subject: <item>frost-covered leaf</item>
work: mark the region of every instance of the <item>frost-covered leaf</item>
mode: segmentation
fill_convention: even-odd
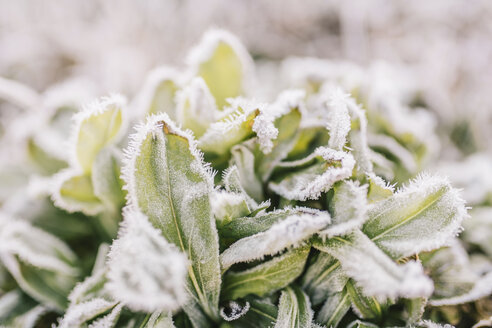
[[[243,183],[241,179],[241,173],[236,165],[232,165],[223,172],[222,180],[226,190],[237,194],[244,198],[247,203],[249,208],[256,210],[259,206],[257,202],[246,192],[245,185],[243,188]]]
[[[48,312],[48,308],[38,304],[19,290],[13,290],[3,294],[0,298],[0,325],[3,327],[34,328],[36,324],[42,315]]]
[[[424,320],[420,322],[415,326],[418,328],[453,328],[455,327],[449,324],[444,324],[436,323],[428,320]]]
[[[258,214],[254,216],[250,216],[238,218],[221,227],[219,231],[220,236],[234,241],[255,235],[259,233],[264,232],[271,228],[274,224],[282,222],[292,216],[297,217],[304,215],[311,216],[320,216],[324,215],[320,211],[305,207],[297,207],[293,208],[286,208]]]
[[[270,152],[273,142],[271,141],[277,137],[278,132],[273,123],[273,116],[266,112],[266,104],[259,103],[241,98],[229,100],[231,103],[229,111],[218,121],[210,125],[209,129],[205,133],[199,140],[198,145],[201,150],[207,153],[212,153],[218,156],[226,155],[231,148],[241,142],[256,135],[261,148],[264,153]]]
[[[205,132],[211,123],[216,121],[218,114],[214,99],[202,78],[195,78],[181,91],[177,92],[177,98],[176,117],[177,121],[181,123],[183,128],[192,130],[194,134],[197,138],[201,137]]]
[[[142,328],[173,328],[175,327],[173,322],[172,315],[170,312],[154,312]]]
[[[335,294],[342,292],[349,278],[345,274],[338,260],[327,253],[320,252],[313,263],[309,265],[302,278],[303,287],[311,298],[313,305],[317,305],[330,298]]]
[[[262,183],[258,177],[255,170],[255,155],[252,150],[251,142],[247,142],[234,146],[231,150],[232,157],[231,162],[236,169],[236,173],[241,187],[246,193],[250,197],[258,202],[264,200],[264,195]]]
[[[178,251],[176,247],[165,240],[157,229],[152,226],[145,216],[140,213],[127,211],[125,215],[125,220],[119,233],[119,237],[114,241],[109,254],[108,266],[109,270],[107,275],[109,281],[106,287],[115,299],[123,303],[133,310],[150,312],[157,311],[172,311],[176,310],[187,301],[186,282],[188,263],[185,255]]]
[[[269,109],[275,117],[274,125],[278,132],[277,137],[273,140],[271,145],[272,151],[266,154],[258,151],[255,157],[255,171],[262,181],[267,181],[276,165],[281,161],[285,159],[294,146],[298,135],[298,130],[301,120],[301,110],[303,106],[302,99],[304,96],[304,92],[288,90],[281,94],[276,101]]]
[[[219,191],[214,191],[211,197],[211,201],[212,211],[215,218],[217,222],[217,227],[220,233],[221,228],[225,225],[229,224],[234,219],[241,218],[247,216],[251,213],[247,200],[242,194],[224,191],[225,190]]]
[[[115,142],[120,134],[120,129],[123,123],[123,108],[126,102],[124,98],[115,95],[90,104],[75,116],[74,142],[75,152],[75,156],[73,160],[73,166],[81,169],[83,173],[89,174],[92,169],[93,163],[99,151],[106,146]]]
[[[364,319],[376,319],[380,320],[382,316],[383,312],[382,306],[376,298],[371,296],[365,296],[361,289],[354,285],[354,281],[349,280],[346,285],[346,289],[349,296],[352,304],[352,308],[356,314],[360,317]]]
[[[412,174],[416,173],[418,169],[418,165],[414,156],[410,151],[393,138],[389,136],[379,134],[377,135],[369,135],[369,144],[372,149],[378,150],[383,153],[389,153],[392,157],[396,159],[396,162],[408,172]]]
[[[351,128],[351,116],[350,118],[347,102],[349,95],[344,93],[340,88],[332,88],[327,95],[328,116],[327,128],[330,133],[330,138],[328,144],[330,148],[341,151],[347,142],[347,138]]]
[[[288,287],[284,290],[282,292],[280,297],[278,314],[275,325],[275,328],[301,328],[310,327],[313,319],[313,313],[308,296],[297,286],[293,285],[292,287]]]
[[[300,200],[315,199],[319,198],[322,192],[325,192],[332,188],[333,184],[338,181],[345,179],[351,176],[355,163],[353,156],[351,154],[322,147],[315,149],[315,153],[310,156],[298,164],[305,165],[306,162],[313,162],[313,164],[296,172],[290,173],[274,182],[270,182],[269,187],[273,191],[283,197],[292,200]]]
[[[116,325],[120,316],[123,306],[122,304],[118,304],[113,308],[112,308],[111,312],[100,318],[99,318],[90,324],[89,323],[88,328],[116,328]]]
[[[176,93],[180,88],[182,83],[180,74],[175,69],[168,67],[160,67],[150,72],[141,90],[137,96],[137,99],[135,104],[136,110],[141,116],[146,116],[146,114],[157,114],[163,112],[168,113],[169,116],[175,118],[175,110],[176,104],[175,99]]]
[[[419,256],[430,277],[434,282],[434,291],[431,300],[439,300],[459,296],[467,293],[472,289],[479,277],[471,269],[468,257],[462,246],[457,242],[453,242],[451,246],[441,248],[432,252],[427,253],[423,253]]]
[[[87,323],[96,318],[100,316],[109,312],[117,306],[117,302],[113,301],[109,301],[102,298],[93,298],[93,299],[71,306],[67,310],[65,314],[59,324],[57,328],[72,328],[85,327]]]
[[[345,289],[339,292],[332,294],[328,297],[320,310],[317,314],[316,321],[322,323],[327,327],[332,327],[336,328],[342,319],[345,315],[350,309],[351,303],[350,296]]]
[[[71,169],[69,169],[59,173],[56,177],[56,186],[52,198],[57,206],[69,212],[74,212],[79,211],[87,215],[94,215],[103,211],[104,209],[104,205],[94,192],[93,180],[90,175],[81,175],[77,172]]]
[[[405,303],[405,309],[407,327],[409,325],[414,325],[422,320],[423,315],[428,301],[427,298],[419,297],[421,298],[417,298],[406,300]]]
[[[92,175],[92,183],[94,195],[104,203],[108,207],[114,207],[118,209],[124,204],[125,199],[125,195],[122,189],[122,182],[120,178],[121,165],[120,152],[112,147],[105,148],[97,155],[93,164]]]
[[[244,47],[236,37],[222,30],[210,30],[205,34],[200,43],[191,52],[188,59],[194,74],[202,77],[211,91],[215,98],[219,109],[222,109],[226,103],[226,98],[236,97],[242,94],[246,86],[247,80],[250,76],[252,68],[252,60]]]
[[[67,304],[66,297],[77,281],[80,272],[77,266],[77,257],[64,242],[51,235],[22,221],[1,217],[0,222],[0,260],[14,278],[23,291],[46,306],[61,310],[65,308]]]
[[[277,254],[287,248],[292,246],[296,247],[311,236],[327,226],[330,222],[330,215],[326,212],[301,210],[294,214],[288,216],[274,224],[267,230],[240,239],[233,244],[220,255],[220,261],[222,270],[226,270],[235,263],[246,262],[264,258],[264,256]]]
[[[332,223],[319,234],[328,237],[346,234],[355,229],[359,229],[367,219],[368,204],[367,203],[367,185],[360,186],[358,182],[348,180],[337,183],[333,189],[334,193],[329,204],[330,211],[332,214]]]
[[[368,236],[385,252],[396,259],[413,255],[423,251],[434,249],[446,244],[457,235],[461,228],[461,222],[467,215],[464,203],[456,189],[452,188],[447,179],[436,176],[422,175],[386,200],[375,203],[368,213],[369,218],[363,227],[364,233]]]
[[[147,123],[139,127],[128,150],[124,176],[128,193],[129,206],[144,213],[152,224],[157,228],[168,241],[176,245],[188,258],[192,265],[188,271],[189,276],[188,287],[192,295],[207,314],[213,318],[218,318],[218,305],[221,280],[220,275],[218,237],[210,203],[210,195],[213,189],[213,177],[210,170],[203,163],[193,137],[178,129],[170,120],[166,113],[148,118]]]
[[[96,298],[111,300],[111,297],[105,287],[106,283],[108,282],[106,269],[102,269],[95,272],[90,276],[86,277],[83,281],[78,283],[69,294],[68,298],[70,302],[70,307]]]
[[[369,322],[365,322],[358,320],[356,320],[352,322],[346,327],[349,328],[377,328],[379,327],[375,324]]]
[[[367,176],[369,183],[367,198],[368,203],[372,203],[377,202],[393,196],[394,192],[394,188],[383,180],[382,178],[372,173]]]
[[[231,323],[233,327],[248,328],[257,328],[272,327],[274,324],[278,314],[278,307],[268,298],[259,298],[250,296],[245,298],[245,301],[249,304],[249,308],[247,312],[240,318]]]
[[[224,284],[223,297],[226,299],[235,299],[243,297],[247,295],[252,294],[259,296],[265,296],[287,286],[302,273],[310,248],[307,246],[291,250],[281,255],[247,270],[239,272],[228,272],[224,278]]]
[[[365,235],[361,232],[357,230],[342,238],[338,237],[334,237],[325,241],[316,240],[314,246],[320,250],[329,254],[338,259],[345,273],[354,280],[367,296],[374,296],[383,300],[387,298],[404,297],[404,298],[425,297],[431,295],[433,288],[432,281],[424,275],[422,267],[419,263],[413,262],[409,262],[403,265],[398,265],[386,255]]]

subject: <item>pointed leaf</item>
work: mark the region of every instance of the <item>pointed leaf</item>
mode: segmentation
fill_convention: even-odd
[[[227,273],[224,279],[224,284],[223,297],[226,299],[235,299],[243,297],[250,294],[261,296],[267,295],[287,286],[302,273],[309,251],[309,246],[294,249],[287,252],[264,263],[258,265],[250,269],[240,272],[231,272]]]
[[[281,196],[291,200],[299,200],[303,201],[309,199],[315,199],[319,198],[322,192],[325,192],[332,188],[333,184],[338,181],[345,179],[351,176],[355,163],[354,158],[348,153],[333,150],[328,148],[320,147],[315,152],[310,158],[316,158],[315,164],[308,167],[297,172],[288,174],[287,176],[277,182],[271,182],[268,187]]]
[[[350,297],[345,288],[343,291],[330,295],[326,300],[321,309],[317,314],[316,321],[323,323],[327,327],[332,327],[336,328],[342,319],[345,315],[350,309],[351,303]]]
[[[236,168],[239,179],[239,183],[247,194],[249,196],[258,202],[262,201],[264,198],[263,186],[256,174],[255,167],[255,155],[251,149],[251,142],[247,142],[234,146],[231,150],[232,158],[231,162]]]
[[[213,189],[213,177],[209,169],[205,166],[197,149],[193,137],[179,130],[170,120],[166,113],[156,116],[150,117],[145,125],[139,127],[127,152],[127,161],[124,173],[130,206],[144,213],[152,224],[157,228],[168,241],[178,246],[179,250],[185,253],[192,264],[188,271],[189,277],[189,289],[207,314],[213,318],[218,318],[218,307],[220,284],[219,249],[217,233],[209,199]]]
[[[199,45],[194,48],[190,54],[189,61],[196,74],[202,77],[210,89],[216,100],[219,109],[225,106],[225,99],[238,96],[244,91],[246,80],[251,72],[252,61],[247,51],[240,42],[232,35],[224,31],[218,30],[211,30],[205,34]]]
[[[370,219],[363,225],[363,231],[384,251],[392,257],[396,259],[413,255],[423,251],[434,249],[446,244],[460,231],[462,220],[467,216],[464,202],[456,189],[452,188],[447,179],[436,176],[423,175],[414,180],[392,197],[374,204],[368,214]]]
[[[352,322],[346,327],[349,328],[378,328],[378,326],[372,323],[360,321],[361,320],[356,320]]]
[[[215,122],[218,115],[214,99],[202,78],[195,78],[183,90],[178,92],[177,97],[177,102],[176,113],[177,121],[181,123],[183,128],[192,130],[194,134],[197,138],[201,137],[205,132],[211,123]]]
[[[21,288],[29,295],[40,302],[56,309],[64,309],[67,305],[66,297],[78,279],[79,271],[76,265],[77,257],[62,241],[51,235],[22,221],[8,218],[0,218],[0,259]]]
[[[383,300],[387,298],[401,297],[410,298],[414,297],[429,296],[432,292],[433,288],[432,281],[424,275],[421,265],[415,262],[409,262],[403,265],[398,265],[380,250],[369,238],[359,231],[356,231],[344,237],[334,237],[323,242],[320,240],[316,240],[314,246],[320,250],[326,252],[339,260],[343,269],[347,275],[355,280],[357,284],[367,296],[374,296]]]
[[[310,327],[313,319],[313,313],[310,302],[308,297],[301,289],[294,285],[283,290],[280,297],[278,317],[275,324],[275,328],[299,328]]]
[[[382,306],[375,297],[369,297],[365,296],[361,289],[355,286],[352,280],[349,280],[346,286],[347,293],[349,294],[352,304],[352,308],[356,314],[360,317],[364,319],[374,319],[381,320],[383,313]]]
[[[122,182],[120,178],[121,164],[120,153],[112,147],[105,148],[97,155],[93,164],[92,175],[92,183],[94,195],[108,206],[115,207],[118,211],[125,201],[125,195],[122,189]]]
[[[120,96],[113,96],[108,98],[103,98],[101,101],[92,103],[75,116],[75,132],[74,136],[75,154],[73,166],[81,168],[84,173],[91,173],[93,163],[99,151],[107,145],[115,142],[120,133],[120,129],[123,123],[123,114],[122,109],[125,104],[125,99]]]
[[[95,318],[99,316],[109,312],[115,307],[117,303],[113,301],[109,301],[101,298],[95,298],[90,300],[89,300],[70,307],[68,309],[64,315],[58,327],[59,328],[63,328],[82,327]]]
[[[291,215],[280,221],[272,225],[268,230],[240,239],[224,251],[220,256],[221,267],[224,271],[234,264],[242,262],[247,262],[262,258],[267,255],[273,255],[278,253],[291,246],[297,246],[317,232],[326,227],[330,222],[330,217],[327,212],[315,211],[305,211]]]

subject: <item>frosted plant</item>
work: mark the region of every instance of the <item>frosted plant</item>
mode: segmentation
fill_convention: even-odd
[[[237,38],[226,32],[213,30],[194,48],[184,69],[159,68],[151,72],[139,93],[127,104],[122,96],[104,97],[87,105],[73,116],[66,157],[57,163],[50,155],[44,162],[44,175],[26,169],[25,186],[2,201],[0,228],[0,321],[5,326],[112,327],[301,327],[440,327],[451,322],[463,326],[490,318],[467,314],[457,320],[452,316],[463,305],[487,308],[487,296],[491,294],[490,228],[480,232],[482,226],[489,226],[490,205],[483,202],[470,219],[459,191],[441,175],[419,172],[437,146],[432,114],[412,110],[399,98],[406,89],[393,91],[382,97],[389,86],[378,80],[372,85],[364,78],[342,79],[343,71],[324,61],[292,61],[283,68],[297,78],[281,81],[289,88],[264,101],[255,100],[253,61]],[[16,84],[4,88],[10,99],[29,106],[41,100]],[[48,131],[56,127],[43,123],[42,127]],[[26,134],[25,138],[37,141],[36,135]],[[469,230],[459,239],[464,224]],[[70,114],[61,121],[70,124]]]

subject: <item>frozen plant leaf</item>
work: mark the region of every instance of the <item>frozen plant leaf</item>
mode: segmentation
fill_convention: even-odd
[[[97,155],[93,164],[92,175],[92,183],[94,195],[104,203],[107,207],[119,210],[125,202],[125,195],[122,189],[122,182],[120,178],[120,170],[121,172],[120,163],[120,153],[115,147],[106,147]]]
[[[75,148],[75,156],[73,167],[80,167],[83,173],[90,174],[92,170],[92,166],[95,159],[100,150],[106,146],[115,142],[120,134],[120,129],[123,123],[123,108],[126,102],[123,97],[115,95],[90,104],[75,116],[74,144]]]
[[[409,256],[437,248],[446,244],[460,232],[462,220],[467,216],[465,205],[459,194],[458,190],[452,188],[447,179],[437,176],[421,175],[389,198],[375,203],[368,213],[369,218],[363,227],[363,232],[385,252],[395,259]]]
[[[33,328],[43,314],[48,313],[48,308],[38,304],[18,289],[15,289],[3,294],[0,298],[0,322],[3,327]]]
[[[364,322],[359,320],[356,320],[352,322],[346,327],[349,328],[378,328],[378,326],[372,323],[368,322]]]
[[[294,249],[245,271],[237,272],[228,272],[224,278],[224,283],[223,298],[233,300],[251,294],[259,296],[264,296],[279,290],[287,286],[293,281],[302,273],[310,248],[308,245],[300,248]]]
[[[348,153],[324,147],[318,147],[313,154],[303,161],[303,163],[313,161],[313,165],[304,168],[299,171],[288,174],[277,182],[270,182],[269,188],[282,197],[292,200],[299,200],[318,199],[323,191],[325,192],[332,188],[335,182],[351,177],[355,162],[353,156]]]
[[[104,209],[104,205],[98,197],[94,193],[93,178],[89,175],[81,175],[72,169],[68,169],[59,173],[56,177],[56,185],[52,198],[57,206],[69,212],[74,212],[79,211],[87,215],[94,215],[103,211]]]
[[[183,128],[192,130],[194,134],[197,138],[201,137],[205,132],[211,123],[215,122],[218,116],[215,101],[203,79],[198,77],[193,79],[185,88],[177,93],[177,100],[176,113],[177,121],[181,123]]]
[[[315,306],[332,297],[332,295],[342,292],[349,278],[345,274],[338,260],[327,253],[320,252],[313,263],[309,265],[302,278],[302,284],[304,289],[310,297],[312,302]]]
[[[241,98],[230,100],[230,109],[220,120],[210,125],[209,128],[199,140],[198,146],[202,151],[212,153],[218,156],[226,155],[231,148],[239,143],[256,135],[260,144],[263,144],[262,151],[266,153],[271,150],[272,140],[276,138],[278,132],[273,123],[273,117],[266,112],[266,104],[259,103]]]
[[[23,221],[10,218],[0,217],[0,260],[17,282],[23,291],[46,306],[60,310],[65,308],[67,304],[66,297],[75,284],[79,276],[79,270],[77,266],[77,258],[67,245],[57,238]]]
[[[247,328],[257,328],[272,327],[276,320],[278,313],[278,307],[272,302],[270,298],[259,298],[250,296],[245,298],[245,299],[249,305],[249,310],[240,318],[234,322],[234,327]]]
[[[369,144],[371,148],[383,151],[388,153],[395,158],[397,163],[403,167],[408,173],[415,174],[418,170],[418,165],[415,158],[413,154],[396,140],[394,138],[381,134],[376,135],[369,135]]]
[[[67,310],[59,324],[57,328],[63,328],[82,327],[90,321],[97,317],[106,313],[112,310],[116,306],[117,302],[113,301],[109,301],[102,298],[93,298],[93,299],[71,306]]]
[[[350,297],[346,289],[336,293],[330,295],[326,300],[321,309],[317,314],[316,321],[323,323],[327,327],[337,327],[340,322],[345,315],[350,309],[351,303]]]
[[[247,51],[236,37],[222,30],[210,30],[205,34],[200,43],[190,53],[188,60],[194,74],[202,77],[211,91],[215,98],[220,110],[226,105],[226,99],[236,97],[242,94],[250,77],[252,66],[252,60]]]
[[[225,191],[221,190],[222,191],[214,191],[211,196],[211,201],[212,211],[215,218],[217,222],[217,228],[220,230],[222,226],[229,223],[234,219],[245,217],[251,213],[246,199],[240,194]]]
[[[213,174],[204,164],[201,153],[196,149],[196,143],[191,135],[178,129],[165,113],[157,116],[148,117],[146,124],[138,127],[127,152],[127,156],[124,175],[130,208],[140,211],[147,216],[152,225],[161,231],[162,235],[186,254],[191,265],[188,270],[188,288],[191,293],[191,300],[196,299],[208,316],[218,319],[218,306],[221,278],[220,274],[218,237],[210,203],[210,195],[213,190]]]
[[[346,289],[348,294],[349,294],[352,305],[352,308],[357,315],[362,318],[367,319],[375,319],[380,320],[382,316],[382,306],[375,297],[369,296],[365,296],[361,289],[354,285],[353,281],[349,280],[346,285]]]
[[[187,301],[186,284],[186,279],[188,267],[188,262],[185,255],[177,250],[175,246],[167,242],[162,236],[158,230],[153,227],[145,216],[140,213],[127,211],[118,238],[114,241],[109,254],[108,266],[109,270],[107,275],[109,282],[105,285],[114,298],[126,305],[132,310],[149,312],[158,311],[175,311]]]
[[[351,120],[347,103],[349,95],[344,93],[340,88],[333,88],[328,91],[327,98],[328,113],[327,116],[328,117],[327,128],[330,133],[330,138],[328,144],[330,148],[341,151],[347,142],[347,137],[351,128]]]
[[[327,237],[346,234],[355,229],[359,229],[367,219],[367,212],[368,208],[367,199],[367,185],[361,186],[357,182],[346,180],[336,184],[334,188],[334,194],[329,204],[332,215],[332,223],[327,228],[320,232],[320,236]]]
[[[327,226],[330,222],[330,217],[327,212],[317,211],[305,211],[291,215],[280,221],[274,224],[267,230],[238,240],[223,252],[220,256],[220,261],[223,272],[235,263],[246,262],[264,258],[267,255],[273,255],[278,253],[291,246],[297,247],[305,240]]]
[[[154,312],[142,328],[175,328],[172,318],[172,314],[169,312]]]
[[[255,157],[255,162],[256,172],[263,182],[268,180],[276,165],[281,161],[285,159],[294,146],[298,136],[298,130],[301,120],[301,107],[303,106],[302,99],[304,96],[304,92],[298,92],[292,91],[282,93],[269,110],[274,111],[273,115],[275,116],[274,125],[279,132],[271,146],[272,150],[267,154],[258,151]]]
[[[120,316],[123,306],[122,304],[118,304],[113,308],[112,308],[111,312],[100,318],[99,318],[90,324],[89,323],[88,328],[116,328],[116,325]]]
[[[280,297],[278,314],[275,325],[275,328],[301,328],[310,327],[313,319],[313,313],[308,296],[297,286],[293,285],[292,287],[288,287],[284,290],[282,292]]]
[[[250,209],[256,210],[258,207],[258,203],[250,196],[246,190],[246,186],[243,187],[243,183],[242,180],[245,180],[246,177],[241,178],[241,173],[236,165],[231,165],[228,169],[224,170],[223,174],[222,179],[225,189],[229,192],[237,193],[243,197],[247,203]],[[255,190],[262,190],[256,187],[255,187]]]
[[[367,197],[367,202],[372,203],[377,202],[393,196],[394,192],[394,188],[386,182],[381,178],[373,173],[367,175],[369,182],[368,192]]]
[[[431,280],[425,276],[421,265],[416,262],[409,262],[403,265],[398,265],[376,246],[368,237],[358,230],[342,238],[340,237],[334,237],[325,241],[318,240],[312,245],[320,250],[329,254],[338,259],[346,275],[354,279],[358,286],[361,287],[365,295],[375,297],[382,300],[389,298],[404,297],[404,298],[425,297],[429,296],[433,290],[433,285]]]
[[[219,231],[220,236],[235,241],[244,238],[249,237],[268,230],[274,225],[288,219],[290,217],[298,217],[303,215],[312,216],[321,216],[326,215],[317,210],[305,207],[296,207],[294,208],[286,208],[258,214],[254,216],[250,216],[238,218],[221,227]]]
[[[421,298],[417,298],[406,300],[405,302],[406,314],[407,318],[406,321],[407,325],[414,325],[422,320],[423,315],[428,301],[427,298],[419,297]]]
[[[182,79],[180,73],[174,69],[169,67],[160,67],[150,72],[141,90],[137,96],[137,99],[135,104],[136,110],[141,116],[145,116],[148,114],[157,114],[163,112],[168,113],[169,116],[175,118],[175,110],[176,106],[175,97],[182,84]]]
[[[264,198],[263,186],[255,171],[255,155],[252,149],[251,142],[247,141],[246,142],[236,145],[231,149],[232,158],[231,161],[236,168],[239,182],[246,194],[258,202],[263,200]]]

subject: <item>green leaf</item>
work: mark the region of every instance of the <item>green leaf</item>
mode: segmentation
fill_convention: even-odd
[[[388,198],[394,195],[394,188],[386,183],[383,179],[376,175],[372,173],[367,175],[369,182],[368,192],[367,197],[368,202],[371,203],[377,202]]]
[[[234,146],[231,150],[232,158],[231,163],[236,167],[236,171],[239,178],[239,182],[246,194],[258,202],[262,201],[264,198],[263,186],[256,173],[255,168],[255,154],[251,149],[255,147],[248,141]],[[260,156],[258,151],[256,155]]]
[[[272,150],[269,154],[264,154],[260,151],[256,151],[255,162],[255,170],[257,174],[263,182],[267,181],[278,163],[286,158],[288,154],[293,148],[298,137],[298,132],[301,120],[301,113],[300,108],[302,105],[301,101],[304,96],[303,92],[300,93],[291,91],[280,95],[276,102],[272,105],[273,109],[279,111],[279,117],[275,118],[274,125],[278,131],[278,135],[274,141]]]
[[[216,30],[207,32],[201,42],[190,54],[190,63],[197,75],[202,77],[205,81],[216,100],[219,109],[222,109],[226,104],[226,99],[241,95],[245,87],[244,83],[249,73],[252,60],[246,50],[239,41],[232,35],[224,31]]]
[[[361,320],[356,320],[352,322],[346,327],[349,328],[378,328],[380,327],[372,323],[360,321]]]
[[[55,205],[69,212],[74,212],[79,211],[87,215],[94,215],[103,211],[105,207],[101,201],[94,193],[93,178],[89,175],[81,175],[71,169],[63,171],[57,176],[57,182],[58,186],[52,196]]]
[[[321,309],[317,314],[316,321],[322,323],[327,327],[332,327],[336,328],[342,319],[345,315],[350,309],[351,303],[350,297],[345,288],[342,291],[332,294],[327,298]]]
[[[48,308],[38,304],[33,300],[19,290],[16,289],[4,294],[0,297],[0,322],[3,327],[12,327],[33,328],[42,315],[48,312]]]
[[[278,309],[276,305],[268,298],[264,298],[262,299],[250,296],[245,298],[245,300],[249,305],[249,310],[239,319],[234,321],[232,326],[242,328],[257,328],[272,327],[276,320],[278,313]]]
[[[209,199],[213,189],[213,176],[202,161],[201,155],[196,148],[193,137],[179,130],[170,120],[166,113],[148,118],[146,125],[140,126],[133,137],[124,171],[124,178],[129,195],[130,207],[145,214],[154,227],[160,230],[163,236],[187,256],[192,265],[188,271],[190,296],[198,302],[208,316],[218,319],[218,307],[221,279],[220,273],[218,237]]]
[[[149,318],[148,320],[142,328],[175,328],[172,318],[172,314],[169,312],[154,312]]]
[[[76,115],[75,142],[75,155],[74,166],[79,166],[84,174],[90,174],[92,169],[93,163],[98,153],[106,146],[116,141],[123,123],[123,113],[122,109],[126,101],[121,96],[113,96],[109,98],[104,98],[99,102],[95,102]]]
[[[410,298],[417,297],[427,297],[432,293],[433,287],[432,283],[428,277],[426,277],[420,264],[415,262],[409,262],[403,265],[398,265],[376,246],[368,237],[358,230],[356,230],[349,235],[342,237],[334,237],[325,241],[315,240],[313,246],[324,252],[325,252],[338,259],[346,275],[354,279],[366,296],[374,296],[382,300],[387,298],[402,297]]]
[[[46,306],[61,310],[67,306],[67,296],[79,278],[79,270],[77,266],[77,257],[62,241],[51,235],[20,220],[14,220],[10,218],[0,218],[0,259],[23,291]]]
[[[302,273],[310,249],[309,245],[305,247],[294,249],[245,271],[239,272],[230,272],[225,275],[224,280],[223,299],[235,299],[243,297],[250,294],[256,295],[261,297],[270,294],[287,286]]]
[[[119,152],[116,148],[108,147],[104,149],[97,155],[93,164],[92,175],[93,194],[104,203],[108,207],[114,208],[118,211],[125,201],[125,194],[122,189],[123,183],[120,178],[120,163],[121,161]]]
[[[111,311],[117,307],[121,309],[121,308],[117,306],[117,302],[113,301],[109,301],[105,299],[101,298],[94,298],[89,300],[79,303],[69,307],[65,313],[58,327],[61,328],[84,327],[93,320],[111,312]],[[113,327],[112,325],[107,327]]]
[[[332,215],[332,222],[328,228],[319,233],[321,234],[319,235],[328,237],[346,234],[355,229],[359,229],[367,219],[367,212],[368,208],[367,201],[367,186],[360,186],[358,182],[354,182],[349,180],[345,180],[335,184],[333,197],[329,203],[329,208]]]
[[[297,286],[293,285],[292,287],[288,287],[282,291],[280,298],[278,314],[275,325],[275,328],[301,328],[310,327],[313,319],[313,313],[308,296]]]
[[[214,99],[202,78],[194,78],[183,90],[178,92],[177,97],[176,117],[178,122],[182,124],[183,129],[190,129],[197,138],[201,137],[206,131],[210,124],[216,121],[218,114]]]
[[[177,91],[181,88],[181,77],[177,71],[168,67],[161,67],[150,72],[141,90],[137,96],[136,107],[140,115],[144,117],[150,114],[167,113],[170,117],[175,118],[175,112],[176,104],[175,99]]]
[[[198,145],[201,150],[207,153],[213,153],[219,155],[219,156],[226,155],[233,146],[253,136],[254,136],[253,126],[256,118],[261,114],[260,105],[255,104],[241,103],[236,102],[234,105],[234,111],[228,114],[216,123],[211,124],[209,128],[199,140]]]
[[[292,200],[301,200],[316,199],[320,197],[322,192],[330,190],[335,182],[351,177],[355,163],[354,158],[348,153],[337,151],[323,147],[318,147],[314,153],[298,163],[302,165],[305,163],[313,161],[315,163],[294,173],[289,173],[285,176],[269,183],[269,188],[282,197]]]
[[[240,239],[234,243],[220,255],[220,259],[222,270],[226,270],[235,263],[247,262],[262,258],[267,255],[273,255],[278,253],[291,246],[297,246],[317,232],[326,227],[330,222],[330,217],[328,213],[320,211],[304,209],[302,212],[295,213],[272,225],[268,230]]]
[[[382,201],[375,203],[368,213],[369,219],[363,226],[363,232],[369,237],[385,252],[393,258],[397,259],[437,248],[445,244],[457,235],[461,228],[461,222],[467,216],[464,202],[456,189],[452,188],[447,179],[436,176],[423,175],[411,182],[393,196]]]
[[[344,288],[349,278],[345,275],[340,263],[337,259],[326,253],[320,252],[313,263],[309,265],[305,273],[302,278],[303,287],[310,297],[314,306],[320,304],[328,298],[333,297],[331,295],[341,292]]]
[[[350,297],[353,306],[352,307],[359,317],[366,319],[374,319],[379,320],[382,318],[383,312],[382,306],[375,297],[369,297],[365,296],[361,289],[355,286],[352,280],[349,280],[346,285],[346,289]]]

